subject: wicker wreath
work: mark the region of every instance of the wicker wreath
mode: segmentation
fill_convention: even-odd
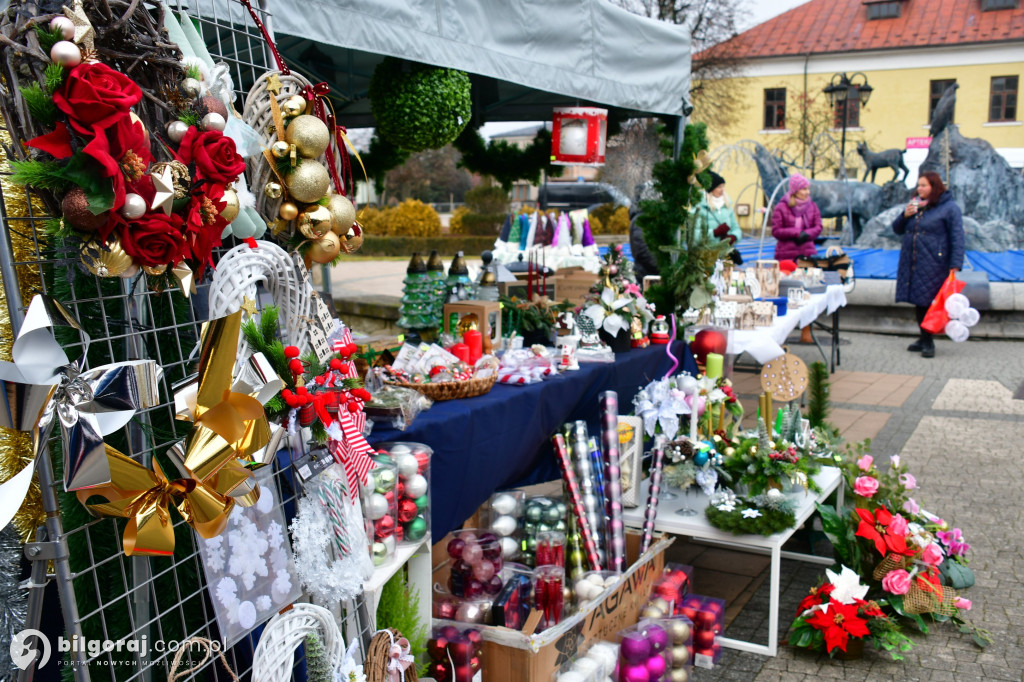
[[[235,312],[242,308],[246,298],[256,300],[257,285],[261,283],[272,296],[280,311],[280,327],[285,345],[296,345],[303,354],[310,349],[310,315],[313,290],[309,280],[300,278],[295,263],[286,251],[272,242],[258,240],[256,249],[244,243],[230,250],[219,261],[210,287],[209,296],[211,319]],[[238,355],[240,359],[248,356],[248,345],[240,335]]]
[[[286,612],[277,614],[267,623],[254,654],[251,679],[265,681],[290,679],[297,647],[304,644],[307,635],[316,633],[321,637],[326,659],[331,662],[332,667],[340,664],[344,653],[343,637],[331,613],[325,608],[310,604],[296,603]]]

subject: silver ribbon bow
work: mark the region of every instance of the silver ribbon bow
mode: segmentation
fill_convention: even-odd
[[[651,382],[634,397],[635,413],[643,419],[645,433],[652,438],[658,425],[669,440],[673,440],[679,431],[679,416],[690,413],[690,407],[674,393],[670,379],[662,379]]]

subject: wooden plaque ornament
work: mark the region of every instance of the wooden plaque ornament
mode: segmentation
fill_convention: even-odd
[[[795,355],[786,353],[766,363],[761,370],[761,387],[766,392],[770,392],[773,397],[783,402],[787,402],[795,399],[804,393],[808,386],[808,368],[802,359]]]

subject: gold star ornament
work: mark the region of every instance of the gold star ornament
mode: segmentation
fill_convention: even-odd
[[[85,12],[82,0],[75,0],[72,8],[64,7],[63,10],[65,16],[72,21],[75,27],[73,42],[77,44],[87,53],[91,53],[95,51],[94,41],[95,39],[95,31]]]
[[[246,294],[243,299],[243,302],[240,307],[250,316],[256,315],[257,310],[255,301]]]

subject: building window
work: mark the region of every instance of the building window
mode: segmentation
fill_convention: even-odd
[[[1016,9],[1019,5],[1019,0],[981,0],[981,7],[982,11],[987,11],[1005,9]]]
[[[932,121],[937,104],[943,94],[948,87],[956,83],[956,79],[943,79],[941,80],[930,80],[930,87],[928,116],[927,120],[930,122]],[[953,123],[953,118],[951,115],[949,123]]]
[[[890,1],[888,2],[875,2],[867,4],[867,16],[868,20],[891,18],[897,18],[901,16],[901,1]]]
[[[764,129],[768,130],[785,129],[786,102],[786,88],[769,88],[764,90]]]
[[[991,78],[990,109],[989,122],[1016,121],[1018,81],[1018,76],[1004,76]]]
[[[859,90],[856,86],[851,86],[848,91],[847,97],[845,102],[836,101],[834,107],[834,127],[838,129],[843,127],[843,113],[845,105],[846,119],[845,128],[856,128],[860,127],[860,123],[859,118],[861,105],[859,97]]]

